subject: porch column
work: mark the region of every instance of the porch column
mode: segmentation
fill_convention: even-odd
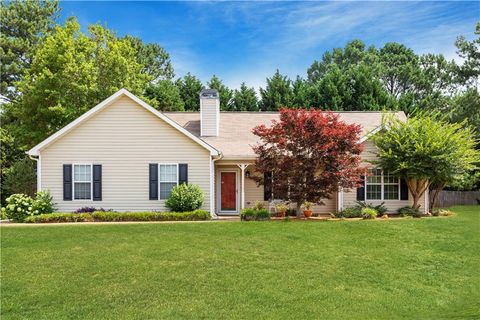
[[[237,164],[237,165],[241,170],[241,200],[240,209],[244,209],[245,205],[245,190],[244,186],[245,182],[245,169],[250,165],[248,164]]]

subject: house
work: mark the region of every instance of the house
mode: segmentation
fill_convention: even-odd
[[[280,116],[275,112],[220,112],[218,92],[214,90],[203,90],[200,95],[200,112],[160,112],[123,88],[27,152],[31,158],[37,160],[38,190],[50,190],[59,211],[68,212],[86,206],[100,207],[120,211],[166,210],[165,201],[173,187],[180,183],[186,182],[199,185],[205,194],[203,209],[210,211],[212,215],[237,215],[242,208],[251,206],[257,201],[268,201],[272,195],[253,181],[255,155],[251,147],[258,141],[251,131],[256,125],[269,123]],[[330,213],[352,205],[359,199],[376,204],[384,202],[389,211],[394,212],[401,207],[412,204],[412,199],[405,184],[398,179],[375,167],[362,188],[341,191],[324,200],[325,204],[314,208],[316,213]],[[367,137],[380,128],[382,116],[381,112],[340,112],[341,119],[348,123],[358,123],[363,127],[362,140],[365,144],[365,150],[362,155],[365,165],[372,166],[367,161],[373,159],[375,146]],[[421,210],[426,211],[428,199],[423,198]],[[405,119],[404,112],[396,112],[395,116]]]

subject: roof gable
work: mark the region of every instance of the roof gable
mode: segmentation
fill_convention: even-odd
[[[209,151],[211,155],[220,155],[219,151],[172,120],[168,117],[152,107],[136,96],[125,89],[121,89],[76,119],[52,135],[35,146],[26,153],[33,156],[39,155],[40,150],[53,143],[58,139],[63,136],[82,123],[96,115],[100,111],[106,108],[119,98],[125,96],[129,98],[145,109],[149,111],[159,118],[179,131],[179,133],[183,134]]]

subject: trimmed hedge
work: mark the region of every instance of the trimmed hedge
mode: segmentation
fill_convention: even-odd
[[[211,219],[211,216],[209,212],[204,210],[196,210],[189,212],[121,212],[99,211],[91,213],[57,213],[45,214],[28,217],[24,222],[33,223],[44,223],[67,222],[104,222],[127,221],[184,221],[207,220]]]
[[[93,222],[94,220],[91,214],[87,213],[51,213],[47,214],[42,214],[34,216],[27,217],[24,222],[29,223],[41,223],[64,222]]]

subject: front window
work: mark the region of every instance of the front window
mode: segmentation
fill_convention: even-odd
[[[366,181],[366,200],[399,200],[400,192],[399,193],[400,185],[400,180],[396,177],[387,172],[380,169],[370,169]]]
[[[159,167],[160,194],[160,199],[163,200],[167,199],[170,195],[172,190],[178,183],[178,168],[177,164],[160,164]]]
[[[74,200],[91,200],[92,180],[92,166],[87,164],[79,164],[73,166],[74,190]]]

